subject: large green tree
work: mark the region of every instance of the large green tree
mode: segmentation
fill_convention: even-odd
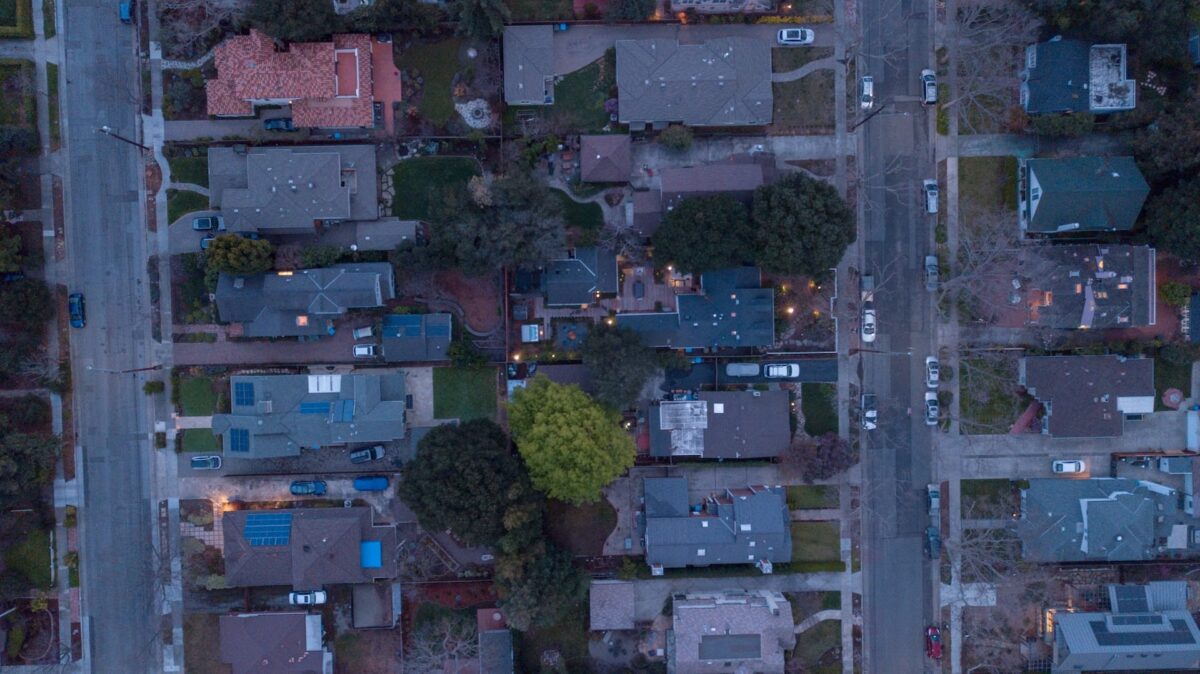
[[[1117,42],[1129,42],[1143,62],[1180,64],[1185,58],[1188,32],[1195,23],[1197,2],[1193,0],[1032,0],[1031,7],[1043,15],[1055,31],[1094,43]]]
[[[567,613],[580,605],[586,593],[588,578],[573,563],[570,554],[551,545],[546,545],[545,553],[537,556],[524,565],[522,572],[509,577],[499,576],[496,581],[499,603],[510,625],[519,630],[551,626],[561,621]]]
[[[248,239],[237,235],[227,234],[219,236],[212,240],[206,252],[207,270],[232,274],[253,274],[265,272],[271,268],[273,260],[273,247],[266,239]]]
[[[1177,174],[1191,175],[1200,164],[1200,102],[1193,99],[1168,106],[1165,113],[1159,116],[1152,126],[1139,130],[1133,137],[1132,150],[1142,171],[1150,181],[1166,180]]]
[[[0,507],[7,507],[24,494],[34,485],[43,484],[52,478],[52,469],[58,446],[56,437],[51,435],[19,433],[9,431],[0,438]],[[7,419],[1,418],[4,427],[8,427]]]
[[[511,12],[503,0],[456,0],[454,7],[454,11],[458,19],[458,32],[468,37],[479,39],[490,39],[501,35],[504,29],[504,25],[511,17]]]
[[[683,200],[667,213],[652,238],[655,260],[660,268],[671,266],[689,273],[697,273],[744,264],[753,258],[753,230],[747,210],[743,204],[730,196],[724,194]]]
[[[855,238],[854,215],[845,202],[831,185],[799,173],[791,173],[773,184],[758,188],[754,194],[753,217],[755,225],[756,261],[767,272],[782,274],[802,274],[812,277],[823,277],[839,262],[847,247]]]
[[[654,352],[643,343],[640,333],[623,326],[612,326],[602,323],[592,328],[587,335],[581,350],[582,361],[588,370],[595,392],[595,396],[599,401],[616,409],[624,409],[636,400],[640,391],[658,367]]]
[[[523,388],[516,391],[508,408],[509,426],[534,485],[550,497],[574,504],[598,501],[602,488],[633,465],[635,452],[632,440],[619,426],[618,417],[592,400],[576,386],[553,383],[543,376],[536,376]]]
[[[245,15],[245,23],[275,38],[288,42],[308,42],[324,40],[345,28],[345,20],[334,12],[333,3],[329,0],[253,0]]]
[[[470,545],[494,546],[508,530],[505,524],[511,508],[541,503],[533,490],[520,459],[510,452],[508,439],[500,427],[490,420],[476,419],[457,425],[439,425],[421,439],[415,458],[406,464],[397,487],[397,495],[414,511],[423,527],[430,531],[450,530]]]
[[[443,222],[434,235],[448,242],[453,242],[455,256],[466,271],[477,274],[491,272],[500,267],[544,262],[563,249],[566,240],[561,202],[550,194],[549,189],[525,171],[514,168],[483,189],[482,200],[467,201],[462,194],[448,194],[435,216]]]
[[[54,313],[54,302],[48,286],[39,279],[27,278],[3,285],[0,289],[0,321],[11,323],[35,324],[39,325],[50,319]]]
[[[1194,178],[1171,187],[1152,197],[1143,216],[1148,223],[1148,233],[1159,250],[1168,251],[1191,263],[1200,262],[1200,178]]]

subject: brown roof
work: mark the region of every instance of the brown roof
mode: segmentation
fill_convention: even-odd
[[[585,182],[604,183],[628,182],[632,168],[631,141],[629,135],[586,135],[581,137],[581,180]]]
[[[1153,412],[1155,398],[1154,360],[1140,358],[1130,359],[1114,355],[1102,356],[1044,356],[1023,358],[1020,367],[1020,382],[1045,408],[1045,430],[1054,437],[1115,437],[1122,434],[1124,414]]]
[[[219,618],[220,648],[220,659],[231,666],[232,674],[320,674],[324,671],[323,662],[325,654],[321,641],[321,615],[301,612],[283,613],[262,613],[223,615]]]
[[[663,212],[673,209],[682,199],[717,194],[726,194],[748,203],[755,189],[772,181],[774,177],[772,167],[768,165],[767,154],[762,157],[736,156],[727,161],[690,167],[665,167],[660,170]]]
[[[395,525],[373,525],[370,507],[349,508],[315,508],[227,512],[223,517],[226,579],[230,587],[288,585],[302,590],[319,588],[326,585],[369,582],[381,578],[393,578],[397,575],[393,553],[396,542]],[[283,525],[288,535],[269,541],[253,541],[247,532],[247,519],[258,514],[291,515],[290,527]],[[378,541],[381,549],[382,566],[378,568],[362,567],[361,542]],[[260,543],[281,541],[277,546]]]

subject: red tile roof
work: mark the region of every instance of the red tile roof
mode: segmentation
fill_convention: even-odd
[[[331,42],[290,44],[286,51],[278,51],[273,39],[253,29],[249,35],[231,37],[217,47],[214,56],[218,77],[206,83],[208,114],[220,116],[245,116],[254,114],[254,103],[265,101],[289,101],[292,106],[294,124],[301,127],[361,127],[373,125],[373,92],[370,36],[361,34],[334,35]]]

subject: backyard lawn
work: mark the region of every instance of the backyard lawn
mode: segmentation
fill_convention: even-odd
[[[801,383],[801,408],[804,418],[804,427],[807,434],[812,437],[818,437],[826,433],[838,431],[838,418],[835,399],[836,393],[836,385],[827,383]]]
[[[839,503],[838,490],[836,486],[828,485],[794,485],[786,487],[787,501],[789,510],[810,509],[837,508]]]
[[[183,416],[209,416],[213,414],[216,407],[217,399],[212,380],[206,377],[191,377],[181,379],[179,385],[179,398],[182,408]]]
[[[168,222],[173,223],[188,213],[209,209],[209,200],[207,196],[188,190],[181,190],[167,189],[168,207]]]
[[[792,549],[792,562],[833,562],[840,561],[840,534],[837,522],[825,521],[796,521],[791,523]]]
[[[505,113],[506,125],[512,125],[520,112],[554,120],[571,132],[599,132],[610,123],[609,114],[604,108],[615,84],[615,51],[610,48],[604,57],[581,69],[567,75],[555,85],[555,103],[551,106],[510,106]]]
[[[548,537],[557,545],[570,551],[577,556],[600,556],[603,551],[603,543],[616,525],[616,513],[607,500],[602,499],[595,503],[576,506],[554,500],[548,500],[546,519]]]
[[[422,78],[419,112],[427,120],[438,127],[444,127],[456,113],[451,89],[453,77],[459,68],[459,53],[464,41],[458,37],[435,42],[415,43],[405,50],[401,49],[400,42],[396,42],[395,63],[399,68]]]
[[[959,159],[959,198],[960,208],[972,207],[985,210],[1005,209],[1015,211],[1016,201],[1017,161],[1015,157],[964,157]]]
[[[558,650],[563,662],[582,663],[587,660],[588,652],[587,606],[584,602],[557,624],[543,628],[536,628],[523,632],[514,632],[515,642],[514,647],[517,664],[516,672],[538,672],[544,670],[540,665],[540,655],[547,650]],[[570,671],[576,671],[573,667]]]
[[[603,211],[597,203],[579,203],[573,200],[565,193],[560,190],[552,190],[553,195],[562,203],[564,220],[567,227],[577,228],[585,232],[597,232],[603,227]]]
[[[5,557],[5,565],[21,573],[30,583],[32,587],[42,589],[49,589],[52,583],[49,532],[42,529],[34,529],[28,533],[24,540],[9,549]]]
[[[478,418],[494,418],[496,411],[496,370],[490,367],[478,368],[437,367],[433,371],[434,416],[439,419],[449,419],[456,418],[462,421]]]
[[[431,204],[441,201],[445,190],[464,192],[470,178],[481,174],[478,162],[473,159],[464,157],[419,157],[402,161],[395,167],[393,175],[394,188],[393,215],[403,219],[431,220]]]
[[[207,156],[189,157],[180,156],[169,158],[169,164],[172,182],[193,184],[208,188],[208,161]]]
[[[1155,411],[1162,411],[1168,409],[1162,402],[1162,397],[1167,389],[1176,388],[1183,392],[1184,397],[1191,396],[1191,365],[1178,365],[1170,362],[1166,359],[1161,357],[1155,357],[1154,368],[1154,376],[1156,393],[1155,404]]]

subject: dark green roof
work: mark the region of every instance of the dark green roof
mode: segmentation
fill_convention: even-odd
[[[1080,157],[1064,159],[1030,159],[1025,164],[1027,175],[1023,185],[1023,223],[1028,232],[1049,233],[1072,231],[1123,231],[1133,229],[1150,189],[1132,157]]]
[[[1027,97],[1024,102],[1024,109],[1031,114],[1074,111],[1088,111],[1089,60],[1090,44],[1076,40],[1055,40],[1035,45],[1035,66],[1029,67],[1025,85]]]

